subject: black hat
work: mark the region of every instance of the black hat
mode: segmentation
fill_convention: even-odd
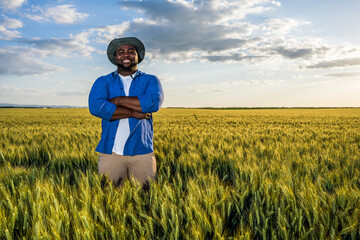
[[[107,50],[107,54],[110,61],[112,63],[115,65],[117,65],[115,57],[116,50],[117,50],[119,46],[126,45],[130,45],[136,48],[138,55],[139,63],[144,59],[145,53],[145,49],[144,45],[138,38],[134,37],[125,37],[123,38],[117,38],[112,40],[109,44]]]

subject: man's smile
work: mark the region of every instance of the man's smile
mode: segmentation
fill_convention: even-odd
[[[136,48],[134,46],[127,44],[119,46],[115,52],[115,60],[117,64],[118,68],[118,72],[124,74],[124,77],[126,74],[130,74],[134,73],[137,69],[138,60],[138,56]]]

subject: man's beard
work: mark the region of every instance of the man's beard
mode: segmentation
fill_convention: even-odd
[[[132,61],[130,65],[127,67],[125,67],[122,63],[118,64],[120,63],[117,63],[118,68],[120,68],[124,70],[132,70],[137,64]]]

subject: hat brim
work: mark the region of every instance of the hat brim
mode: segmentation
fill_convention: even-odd
[[[112,64],[117,65],[115,57],[116,53],[116,49],[117,50],[119,46],[126,45],[130,45],[136,48],[138,55],[138,63],[139,63],[144,59],[145,53],[145,47],[144,45],[138,38],[134,37],[126,37],[122,38],[118,38],[111,41],[108,46],[107,50],[107,54],[108,58]]]

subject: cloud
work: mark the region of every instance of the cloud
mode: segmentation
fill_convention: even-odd
[[[72,96],[87,95],[89,91],[81,90],[55,90],[57,91],[51,90],[43,90],[39,89],[29,88],[23,89],[25,88],[12,87],[8,86],[4,85],[6,86],[0,86],[0,95],[3,96],[8,96],[15,97],[13,96],[32,97],[38,97],[59,96]]]
[[[91,56],[91,53],[97,51],[96,49],[88,45],[86,39],[81,39],[77,36],[70,36],[70,38],[64,39],[53,38],[49,39],[41,39],[35,38],[31,39],[19,38],[17,41],[29,45],[26,47],[16,47],[0,48],[0,74],[30,75],[47,74],[66,70],[64,68],[43,62],[41,59],[52,57],[58,57],[67,58],[77,56],[83,56],[87,57]]]
[[[20,20],[9,18],[4,15],[2,15],[0,19],[0,40],[10,40],[14,38],[20,38],[21,36],[20,32],[14,29],[21,28],[23,27],[23,23]]]
[[[252,79],[254,80],[231,81],[227,81],[219,82],[217,84],[220,86],[234,86],[238,85],[243,86],[253,86],[251,85],[260,86],[269,86],[278,84],[284,81],[282,80],[272,80],[268,79],[262,80],[256,79],[258,80]]]
[[[329,68],[344,67],[355,66],[359,66],[360,64],[360,57],[355,57],[357,58],[347,58],[339,59],[328,61],[323,61],[313,65],[308,66],[308,68],[318,69],[325,68]]]
[[[223,89],[212,89],[214,90],[210,90],[207,92],[214,93],[223,93],[227,91]]]
[[[26,0],[0,0],[0,6],[5,9],[13,9],[17,8],[21,6],[25,3],[26,3]]]
[[[95,48],[88,45],[89,41],[88,39],[84,38],[80,35],[70,36],[64,39],[54,38],[46,39],[34,38],[30,39],[21,37],[19,32],[12,29],[22,27],[23,23],[16,19],[11,19],[4,16],[0,21],[2,24],[0,27],[0,39],[5,40],[10,40],[14,38],[18,38],[14,41],[18,43],[26,44],[26,47],[14,47],[0,48],[0,74],[31,75],[48,74],[61,71],[65,71],[65,68],[46,63],[47,62],[42,59],[50,57],[60,57],[65,58],[77,56],[82,56],[89,57],[92,53],[97,51]]]
[[[219,55],[214,55],[204,56],[202,57],[211,62],[220,62],[218,61],[225,62],[230,62],[247,61],[258,62],[264,60],[268,59],[267,58],[266,56],[247,56],[243,53],[231,53],[233,54]]]
[[[94,80],[86,80],[81,79],[77,80],[74,80],[74,81],[83,83],[92,84],[94,83]]]
[[[7,19],[6,27],[0,25],[0,38],[9,39],[16,38],[20,42],[28,45],[32,53],[41,58],[56,56],[58,57],[89,56],[94,52],[101,52],[92,46],[97,43],[108,44],[112,39],[123,36],[136,36],[143,40],[147,48],[146,55],[147,59],[164,62],[168,61],[185,62],[193,61],[258,63],[262,61],[275,62],[285,61],[292,62],[297,66],[307,66],[307,68],[322,68],[331,62],[324,59],[344,58],[348,57],[359,49],[346,46],[332,46],[325,43],[322,39],[303,36],[298,38],[290,34],[299,32],[301,26],[311,24],[307,21],[289,18],[272,18],[266,19],[259,23],[253,23],[251,16],[271,11],[281,6],[280,2],[268,0],[244,0],[240,1],[226,0],[191,1],[179,0],[133,1],[122,1],[118,4],[121,8],[132,9],[143,13],[142,17],[114,25],[101,26],[88,29],[64,39],[53,38],[47,39],[24,39],[16,29],[22,27],[22,22],[15,19]],[[27,15],[31,19],[42,22],[53,21],[60,24],[70,24],[86,19],[89,15],[85,13],[79,13],[73,4],[64,4],[59,6],[43,8],[38,6],[33,6],[32,10],[35,15]]]
[[[209,89],[211,88],[207,89],[194,89],[190,88],[189,91],[189,92],[194,93],[224,93],[228,91],[224,89]]]
[[[158,76],[161,82],[170,82],[174,80],[175,79],[174,76],[170,75],[172,74],[165,73],[163,73],[159,75]]]
[[[112,39],[123,36],[137,36],[143,41],[146,47],[146,59],[150,59],[154,62],[167,62],[171,61],[176,62],[202,61],[219,62],[248,62],[255,63],[266,60],[271,61],[279,61],[288,60],[293,61],[299,66],[308,66],[309,62],[319,61],[340,56],[348,56],[351,52],[358,51],[357,48],[346,46],[332,46],[325,43],[322,39],[304,36],[300,37],[291,36],[290,32],[299,32],[300,26],[310,24],[306,21],[288,18],[274,18],[266,19],[261,23],[252,24],[250,15],[263,13],[281,6],[280,2],[267,0],[245,0],[241,1],[223,0],[195,1],[173,0],[161,0],[157,1],[120,1],[119,6],[125,9],[131,9],[141,12],[144,16],[120,24],[103,26],[88,29],[69,38],[75,38],[82,43],[81,49],[87,51],[85,46],[94,43],[108,44]],[[89,53],[97,50],[92,48]]]
[[[276,48],[275,47],[274,51],[283,56],[291,59],[302,58],[307,58],[313,55],[314,53],[312,48],[292,48],[288,49],[283,46],[281,46]]]
[[[255,87],[271,86],[279,84],[285,80],[278,80],[280,79],[275,80],[269,79],[250,79],[248,80],[236,80],[224,81],[216,82],[205,84],[192,85],[192,86],[188,88],[190,93],[210,93],[223,92],[227,92],[232,91],[238,87],[236,86],[240,86],[243,88],[244,86]]]
[[[277,1],[261,0],[253,0],[237,1],[225,0],[221,1],[217,0],[198,1],[193,1],[173,0],[169,1],[163,0],[158,1],[122,1],[118,4],[124,8],[134,9],[145,13],[145,15],[149,17],[149,19],[157,21],[161,20],[178,23],[183,22],[186,24],[193,23],[223,23],[232,20],[244,19],[248,14],[259,14],[274,9],[275,5],[277,7],[281,4]]]
[[[55,91],[54,94],[60,96],[74,96],[83,95],[87,95],[89,92],[85,90],[62,90],[60,91]]]
[[[10,30],[1,25],[0,26],[0,40],[9,40],[14,38],[18,38],[22,36],[21,35],[19,31],[15,30]]]
[[[0,48],[0,74],[7,74],[7,75],[11,74],[20,76],[29,75],[36,75],[47,74],[66,70],[64,68],[43,62],[34,57],[37,54],[32,49],[20,47],[12,47],[10,48]]]
[[[118,25],[114,25],[100,26],[95,28],[91,28],[80,33],[75,35],[74,38],[75,38],[79,41],[84,43],[88,43],[91,41],[100,43],[107,44],[112,40],[119,37],[124,35],[126,30],[130,27],[128,22],[122,22],[124,23]]]
[[[259,14],[271,10],[281,5],[276,1],[269,1],[265,0],[253,1],[248,0],[244,1],[221,1],[217,0],[201,1],[162,1],[123,1],[118,4],[123,8],[138,10],[144,14],[145,19],[139,19],[129,22],[125,32],[129,35],[139,36],[151,50],[153,58],[157,58],[163,60],[179,60],[179,56],[184,56],[184,52],[191,53],[182,61],[195,60],[201,58],[208,60],[222,59],[217,56],[225,54],[232,55],[233,60],[244,60],[233,53],[240,50],[245,50],[261,42],[261,37],[250,35],[259,27],[245,21],[247,16],[253,14]],[[217,55],[214,57],[209,57],[209,55]]]
[[[339,72],[337,73],[332,73],[326,74],[323,76],[328,77],[334,77],[341,78],[354,77],[358,77],[360,76],[360,72]]]
[[[349,47],[345,44],[342,46],[332,46],[326,43],[322,39],[311,37],[292,37],[286,35],[282,36],[263,36],[264,40],[258,45],[251,49],[254,54],[265,54],[270,57],[277,57],[279,56],[285,59],[296,60],[301,60],[309,62],[310,60],[317,59],[324,59],[338,55],[340,51],[345,51]],[[345,55],[348,53],[343,53],[341,54]]]
[[[308,87],[312,87],[322,85],[328,85],[333,83],[335,81],[331,80],[331,81],[326,80],[322,80],[324,81],[319,81],[306,83],[301,86]]]
[[[294,19],[288,18],[272,18],[270,19],[266,19],[260,26],[261,30],[266,34],[278,34],[283,35],[295,30],[300,26],[310,24],[310,22],[306,21],[302,21]]]
[[[33,10],[35,12],[40,12],[40,15],[27,15],[28,18],[35,21],[42,22],[48,22],[53,21],[59,24],[71,24],[85,20],[89,15],[90,14],[85,13],[81,13],[77,12],[77,10],[73,5],[69,4],[63,4],[65,5],[61,5],[53,7],[49,7],[45,9],[41,9],[40,7],[34,7]]]
[[[223,0],[194,1],[174,0],[161,0],[159,1],[121,1],[119,4],[121,8],[137,10],[142,13],[143,17],[124,23],[118,36],[127,35],[137,36],[144,41],[147,48],[147,55],[152,60],[186,62],[190,61],[233,62],[272,60],[276,61],[285,60],[296,61],[299,66],[315,59],[318,60],[333,57],[346,49],[342,46],[331,46],[325,43],[322,39],[303,36],[297,37],[291,34],[300,33],[301,27],[311,23],[303,20],[288,18],[272,18],[266,19],[259,23],[253,23],[251,15],[264,13],[275,9],[281,6],[280,2],[265,0],[245,0],[241,1]]]
[[[90,56],[92,52],[96,52],[96,49],[88,45],[82,40],[75,37],[69,37],[71,38],[63,39],[54,38],[48,39],[39,39],[35,38],[33,39],[20,39],[19,41],[27,44],[33,47],[41,57],[48,57],[52,56],[63,57],[70,57],[78,55],[85,56]]]
[[[3,86],[0,86],[0,95],[3,96],[9,96],[13,97],[16,96],[31,97],[48,96],[52,96],[55,94],[53,94],[47,90],[43,90],[31,88],[24,89],[22,88],[6,86],[7,85]]]
[[[4,18],[0,20],[0,24],[5,27],[10,29],[21,28],[23,27],[23,24],[20,20],[9,18],[4,15],[2,15],[2,18]]]

